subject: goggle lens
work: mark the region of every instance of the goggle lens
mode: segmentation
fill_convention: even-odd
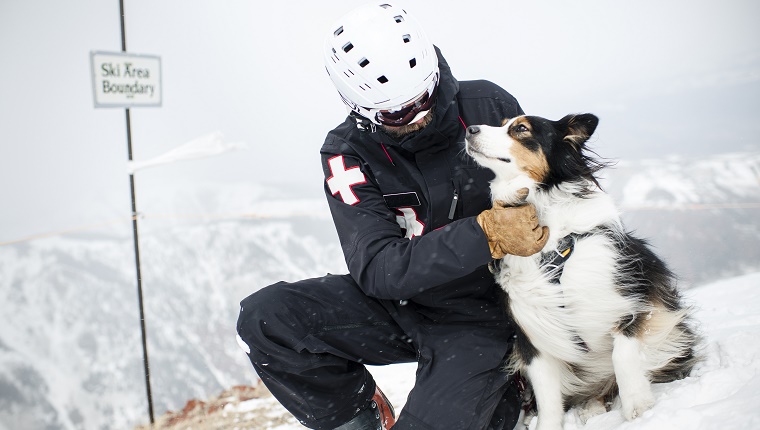
[[[424,93],[416,100],[409,103],[397,109],[391,110],[384,110],[378,111],[376,118],[379,123],[389,126],[401,126],[409,124],[419,112],[429,110],[434,102],[437,88],[437,85],[433,87],[432,91],[428,90]]]

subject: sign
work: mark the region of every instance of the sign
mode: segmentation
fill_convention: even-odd
[[[95,107],[136,107],[145,106],[159,107],[162,103],[161,72],[161,60],[159,56],[130,54],[121,52],[112,52],[92,51],[90,55],[94,100]]]

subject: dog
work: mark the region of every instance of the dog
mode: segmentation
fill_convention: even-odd
[[[530,382],[537,407],[537,430],[562,429],[565,412],[573,407],[581,407],[580,416],[584,422],[593,415],[604,413],[618,394],[624,417],[631,421],[654,405],[651,383],[669,382],[687,376],[700,358],[697,349],[699,337],[693,325],[690,308],[684,305],[673,274],[647,243],[624,229],[612,198],[601,189],[596,173],[609,165],[586,147],[599,122],[594,114],[568,115],[556,122],[536,116],[521,116],[506,120],[501,127],[480,125],[467,127],[465,150],[478,164],[493,171],[495,177],[490,184],[493,203],[506,206],[530,203],[535,206],[539,224],[549,228],[549,239],[541,252],[529,257],[508,256],[493,263],[495,280],[507,293],[507,308],[518,327],[514,347],[507,365],[507,371],[517,372]]]

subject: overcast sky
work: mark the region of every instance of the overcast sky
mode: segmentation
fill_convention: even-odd
[[[691,158],[727,151],[760,151],[760,1],[655,0],[633,1],[585,0],[506,1],[502,0],[407,0],[404,4],[422,23],[460,80],[487,78],[515,94],[526,112],[555,119],[571,112],[589,111],[602,117],[594,144],[600,155],[625,159],[661,157],[675,154]],[[273,184],[302,196],[321,198],[323,181],[318,152],[326,133],[346,114],[322,66],[322,41],[335,20],[362,1],[162,0],[125,0],[128,52],[159,55],[162,61],[163,107],[132,109],[134,159],[149,159],[203,134],[220,130],[229,141],[247,141],[249,149],[202,160],[189,161],[137,172],[138,206],[146,213],[157,209],[149,198],[168,191],[190,194],[208,184],[231,188],[241,183]],[[89,51],[121,51],[118,0],[0,0],[0,215],[0,243],[51,231],[76,227],[130,215],[124,109],[93,107]]]

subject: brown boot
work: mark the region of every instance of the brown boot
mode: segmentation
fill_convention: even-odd
[[[377,385],[371,404],[371,409],[377,409],[376,416],[378,413],[382,425],[381,430],[388,430],[396,423],[395,412],[391,403]]]
[[[384,394],[377,386],[375,392],[368,408],[360,412],[352,419],[348,422],[336,428],[335,430],[389,430],[395,423],[395,413],[393,407]]]

